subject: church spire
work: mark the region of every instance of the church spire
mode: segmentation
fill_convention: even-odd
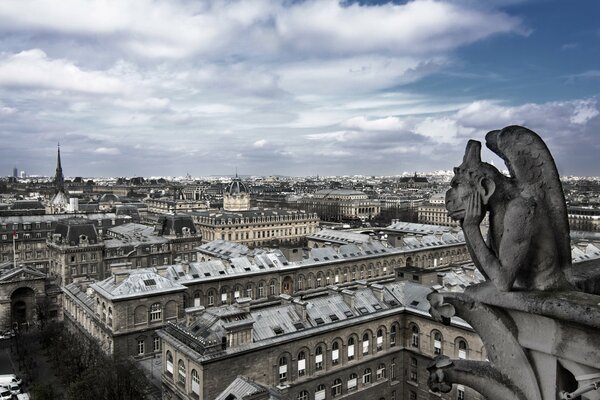
[[[61,162],[60,153],[60,143],[58,143],[57,156],[57,164],[55,177],[54,182],[58,193],[59,192],[64,192],[64,179]]]

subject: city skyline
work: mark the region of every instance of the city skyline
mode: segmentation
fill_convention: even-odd
[[[204,176],[226,174],[237,167],[244,175],[398,175],[406,171],[447,170],[460,163],[466,138],[483,139],[486,131],[520,123],[539,133],[549,145],[562,175],[600,176],[596,159],[599,149],[600,108],[598,97],[600,28],[596,20],[600,6],[591,0],[571,3],[557,1],[495,0],[483,5],[471,0],[387,2],[377,1],[235,1],[206,3],[151,1],[113,3],[71,0],[59,7],[44,1],[3,2],[0,7],[0,168],[8,173],[15,166],[32,174],[51,175],[55,164],[56,143],[60,141],[67,176]],[[486,151],[484,158],[504,170],[502,162]]]

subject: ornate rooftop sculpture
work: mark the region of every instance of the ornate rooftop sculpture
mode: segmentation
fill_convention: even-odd
[[[454,169],[455,175],[446,196],[446,206],[451,217],[461,222],[467,246],[475,264],[488,281],[470,287],[463,293],[430,293],[430,314],[444,324],[450,324],[453,316],[459,316],[470,324],[481,337],[485,345],[488,361],[453,360],[441,355],[430,366],[429,387],[434,391],[450,392],[453,383],[469,386],[483,394],[489,400],[511,399],[544,400],[566,399],[597,387],[600,379],[600,296],[577,291],[569,282],[571,263],[569,232],[565,201],[557,169],[548,148],[537,134],[524,127],[510,126],[505,129],[488,132],[485,145],[505,161],[511,176],[505,176],[493,166],[480,160],[481,142],[469,140],[462,164]],[[487,213],[489,220],[489,236],[486,244],[479,226]],[[596,391],[583,399],[600,399],[600,391]]]

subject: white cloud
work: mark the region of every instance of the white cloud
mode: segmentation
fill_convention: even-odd
[[[342,5],[338,0],[310,0],[299,2],[256,0],[244,0],[200,2],[149,0],[107,2],[102,0],[62,0],[60,8],[50,0],[7,0],[0,3],[0,24],[7,30],[54,32],[73,35],[99,36],[108,39],[116,38],[115,44],[146,57],[179,58],[197,54],[216,57],[235,55],[275,54],[282,51],[291,51],[314,55],[382,53],[405,55],[446,51],[481,39],[496,33],[523,32],[519,20],[502,13],[472,9],[458,3],[445,3],[431,0],[413,1],[403,5],[382,4],[378,6]]]
[[[262,148],[267,144],[267,140],[263,139],[259,139],[261,140],[258,140],[253,143],[253,147],[258,148]]]
[[[600,114],[596,101],[589,100],[587,101],[581,101],[576,104],[570,121],[575,124],[581,125],[586,124],[590,119],[594,118]]]
[[[94,150],[94,153],[104,155],[118,155],[120,154],[120,150],[116,148],[112,147],[99,147]]]
[[[365,131],[392,131],[402,129],[404,125],[403,121],[396,117],[388,117],[376,119],[368,119],[363,116],[357,116],[359,117],[354,117],[347,120],[342,123],[342,126],[352,129],[357,129]]]
[[[102,94],[117,93],[124,89],[122,82],[100,71],[84,71],[71,62],[61,59],[53,60],[47,57],[46,53],[39,49],[34,49],[0,57],[0,86],[34,88],[38,87],[52,89],[93,93]]]

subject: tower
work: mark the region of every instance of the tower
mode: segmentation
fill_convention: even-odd
[[[64,192],[64,179],[61,162],[60,151],[60,144],[58,144],[57,155],[57,163],[55,175],[54,182],[56,188],[56,192]]]

